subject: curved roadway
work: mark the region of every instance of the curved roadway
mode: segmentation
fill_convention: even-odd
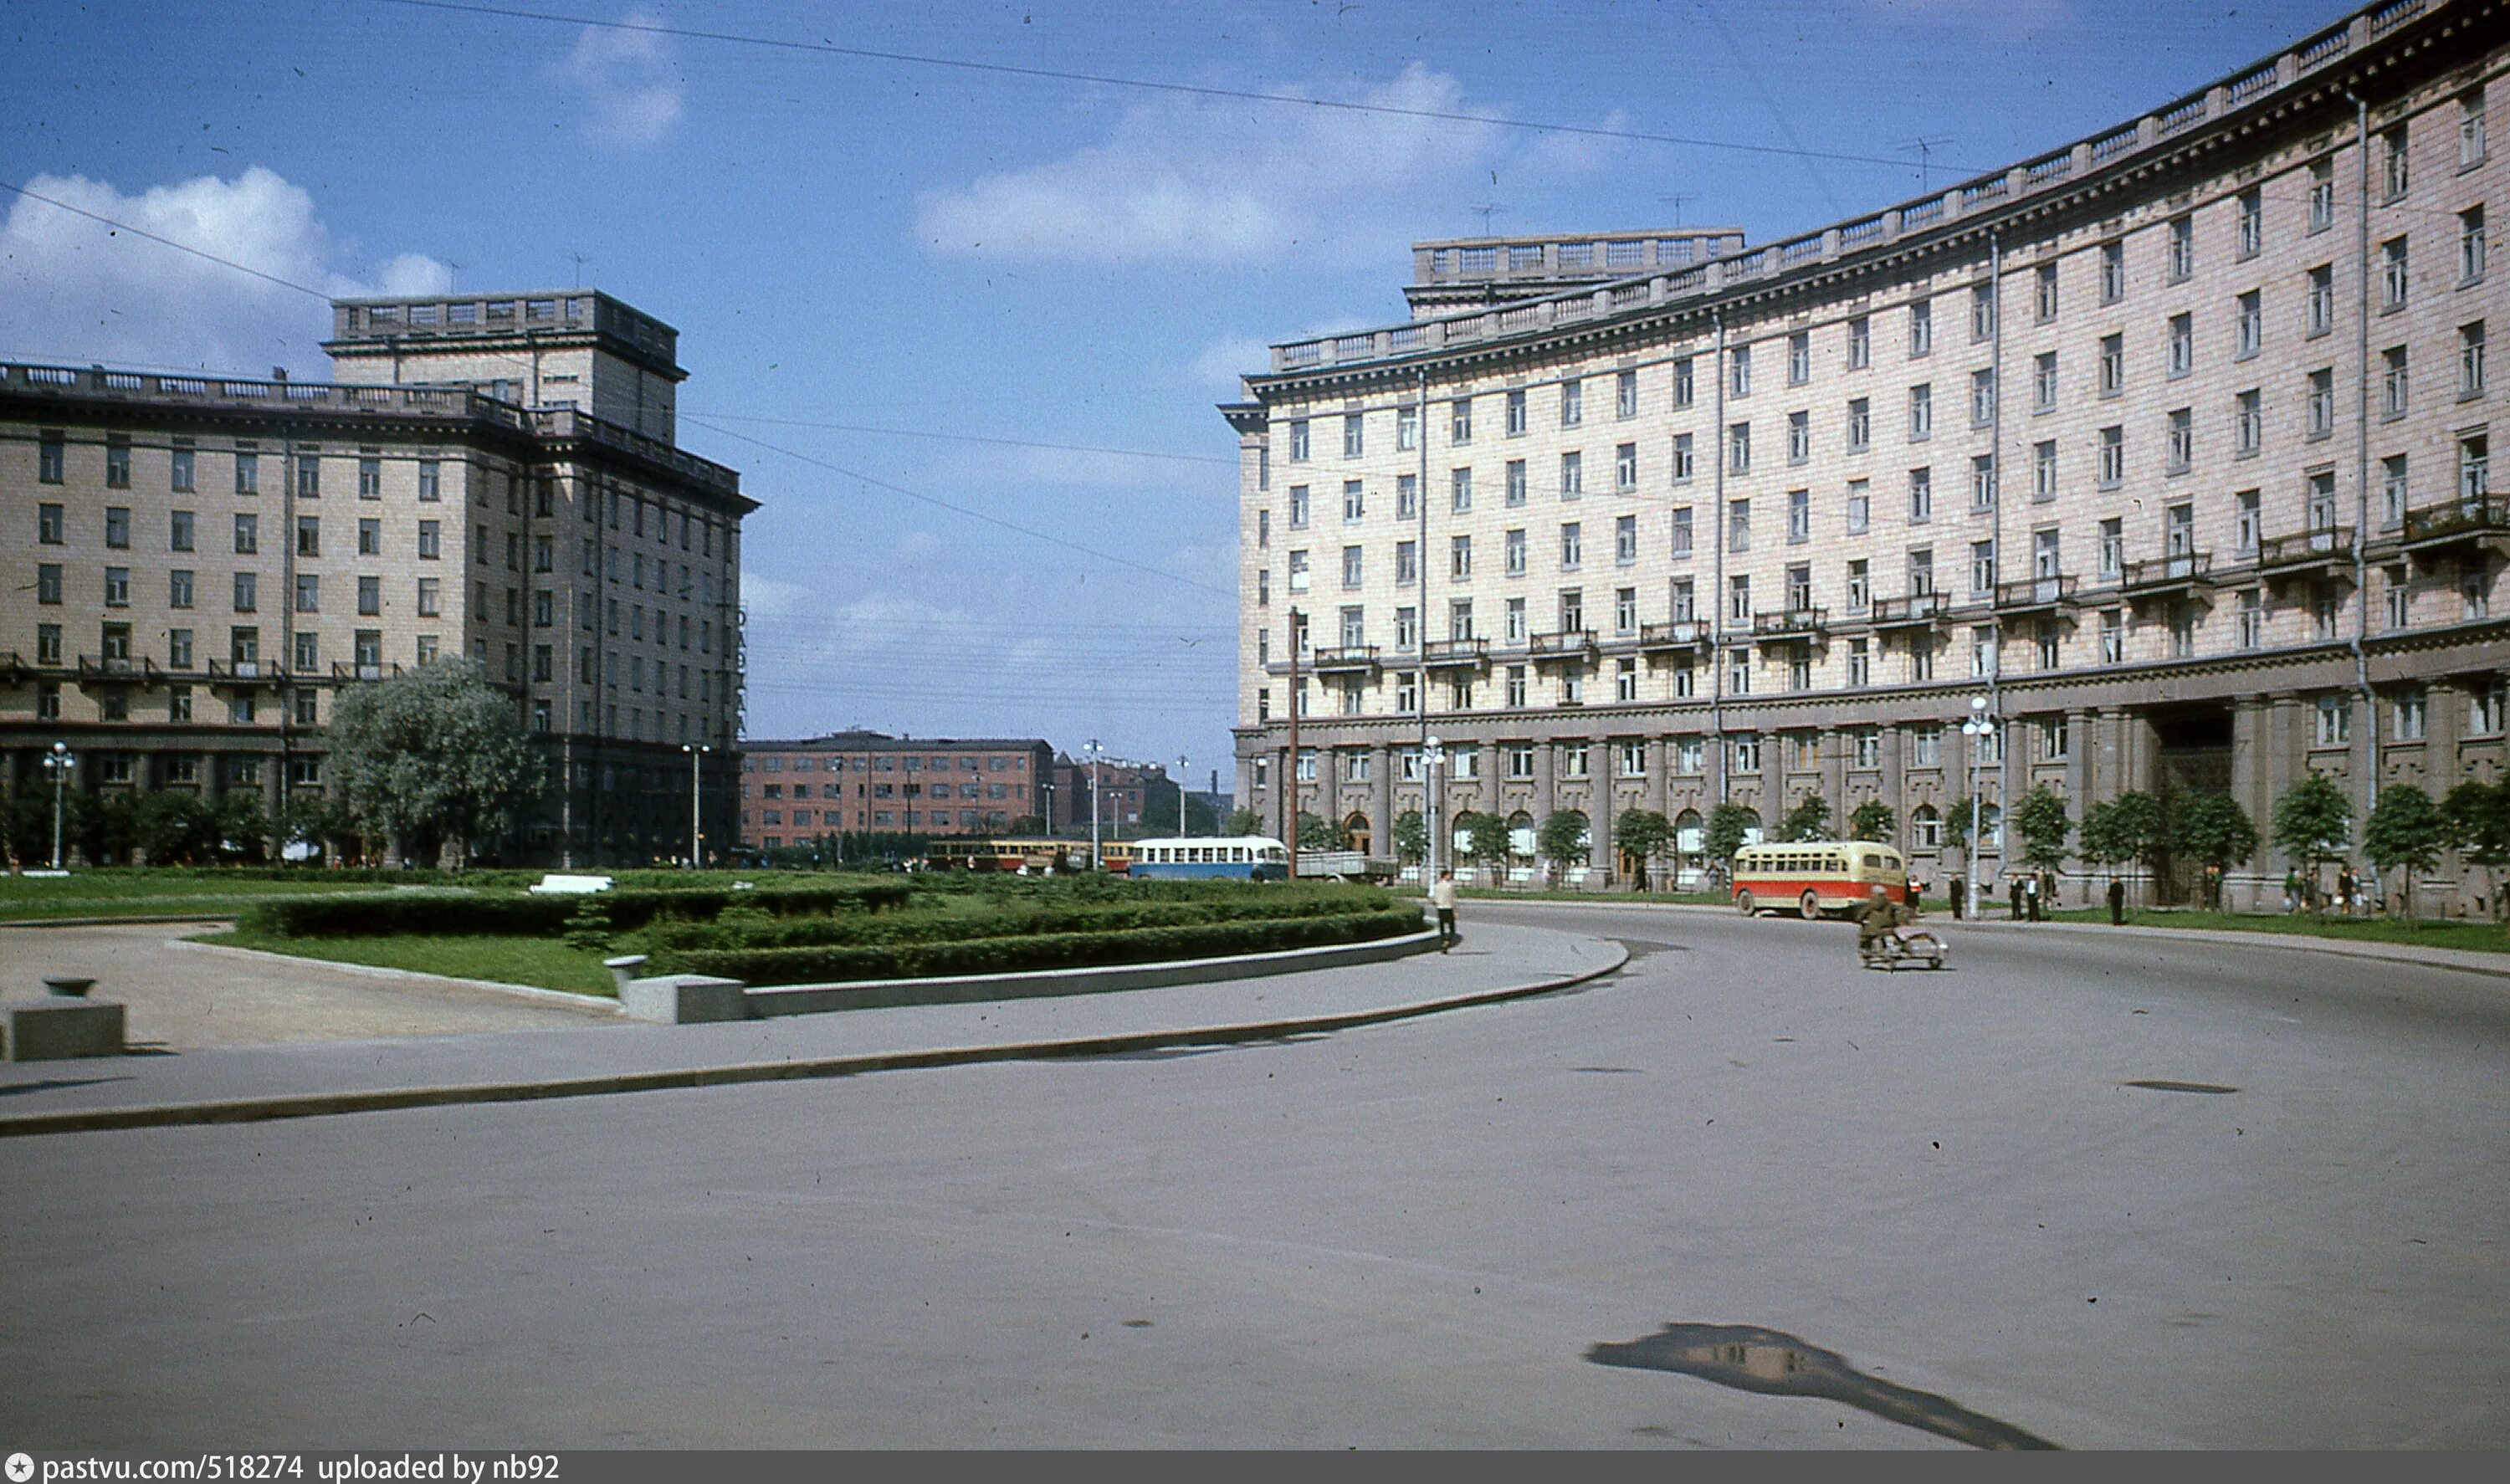
[[[857,1446],[1970,1446],[2502,1447],[2510,1443],[2510,979],[2296,952],[2007,927],[1959,932],[1948,971],[1860,972],[1846,928],[1710,913],[1465,904],[1464,923],[1496,917],[1620,937],[1648,950],[1617,977],[1558,996],[1282,1044],[1093,1061],[974,1066],[818,1083],[15,1141],[0,1149],[0,1437],[26,1447]]]

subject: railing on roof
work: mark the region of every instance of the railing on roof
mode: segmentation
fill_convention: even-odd
[[[0,362],[0,390],[20,389],[51,395],[61,393],[171,404],[263,403],[276,400],[302,407],[483,420],[515,430],[524,427],[524,410],[462,387],[388,386],[203,377]]]
[[[1742,251],[1738,242],[1720,253],[1726,239],[1699,236],[1558,242],[1512,271],[1527,273],[1593,263],[1598,243],[1604,268],[1639,270],[1602,293],[1589,286],[1448,318],[1413,322],[1400,344],[1385,333],[1326,337],[1273,346],[1273,370],[1301,370],[1530,332],[1600,313],[1655,305],[1877,248],[2044,190],[2060,189],[2091,171],[2159,147],[2197,127],[2256,104],[2409,21],[2467,0],[2391,0],[2305,38],[2273,58],[2135,120],[2071,145],[1854,221]],[[1500,271],[1499,245],[1432,248],[1433,278],[1492,276]],[[1680,268],[1668,259],[1705,244],[1713,256]],[[1583,260],[1562,249],[1587,247]]]

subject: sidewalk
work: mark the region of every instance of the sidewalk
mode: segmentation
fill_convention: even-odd
[[[1626,962],[1626,949],[1602,938],[1545,929],[1481,924],[1450,954],[1423,954],[1388,963],[1224,982],[1048,999],[854,1010],[745,1022],[675,1026],[613,1023],[569,1028],[225,1048],[99,1059],[0,1065],[0,1136],[306,1117],[363,1111],[692,1087],[1039,1057],[1112,1054],[1179,1046],[1226,1044],[1342,1029],[1541,993],[1604,975]]]

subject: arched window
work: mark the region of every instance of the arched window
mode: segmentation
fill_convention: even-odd
[[[1922,850],[1938,850],[1942,847],[1943,829],[1941,817],[1932,804],[1924,804],[1912,811],[1910,818],[1911,834],[1915,848]]]
[[[1516,857],[1533,857],[1538,852],[1536,823],[1527,812],[1517,811],[1508,818],[1509,853]]]

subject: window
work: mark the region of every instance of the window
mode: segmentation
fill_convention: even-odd
[[[1680,507],[1671,512],[1671,554],[1676,558],[1688,558],[1693,554],[1693,523],[1692,507]]]
[[[2458,213],[2459,231],[2458,270],[2460,285],[2469,285],[2482,281],[2486,270],[2486,245],[2484,208],[2478,205]]]
[[[233,610],[240,613],[257,611],[257,574],[250,572],[233,573],[232,586]]]
[[[1756,774],[1762,770],[1762,749],[1759,734],[1750,732],[1742,732],[1734,735],[1730,743],[1730,770],[1737,773]]]
[[[2460,96],[2459,139],[2459,166],[2461,170],[2471,169],[2485,162],[2487,151],[2485,126],[2485,93],[2480,87]]]
[[[2409,290],[2409,238],[2402,236],[2381,243],[2382,312],[2400,310],[2407,302]]]
[[[380,555],[381,545],[380,528],[380,519],[364,518],[358,521],[358,555]]]
[[[178,438],[173,440],[171,453],[170,490],[179,493],[195,492],[196,467],[196,450],[190,438]]]
[[[2263,439],[2263,416],[2259,390],[2252,389],[2237,394],[2235,400],[2235,454],[2242,457],[2253,456],[2261,450]]]
[[[1729,430],[1729,472],[1735,475],[1748,474],[1750,467],[1751,444],[1750,439],[1750,425],[1746,422],[1732,424]]]
[[[1788,491],[1788,540],[1790,544],[1800,544],[1810,540],[1810,498],[1808,490]]]
[[[1863,636],[1849,639],[1846,663],[1846,685],[1851,688],[1862,688],[1871,684],[1871,641]],[[1871,767],[1877,764],[1860,761],[1859,766]],[[1864,756],[1860,747],[1859,756]]]
[[[1521,645],[1527,642],[1529,630],[1526,600],[1522,597],[1511,597],[1505,600],[1502,622],[1502,642],[1508,645]]]
[[[106,448],[106,485],[110,488],[131,488],[131,446],[128,437],[121,435],[108,435]]]
[[[2102,397],[2115,397],[2124,391],[2125,369],[2122,334],[2110,334],[2100,340],[2099,361],[2099,392]]]
[[[2235,493],[2235,548],[2242,556],[2254,555],[2259,549],[2262,524],[2262,491],[2248,490]]]
[[[1914,640],[1909,653],[1908,677],[1912,683],[1930,683],[1935,677],[1936,645],[1932,636],[1921,632]]]
[[[1421,515],[1420,477],[1412,473],[1396,476],[1396,519],[1404,521],[1416,520]],[[1269,519],[1262,537],[1265,544],[1269,544]]]
[[[2333,160],[2322,159],[2309,163],[2308,230],[2313,233],[2329,230],[2335,223],[2335,169]]]
[[[1615,542],[1616,561],[1617,565],[1633,565],[1638,560],[1638,542],[1637,519],[1636,515],[1622,515],[1616,519]]]
[[[1290,425],[1289,457],[1291,462],[1305,462],[1310,458],[1311,436],[1311,425],[1308,419],[1294,419]]]
[[[1684,357],[1674,361],[1673,393],[1672,403],[1677,409],[1691,407],[1694,402],[1694,384],[1693,358]]]
[[[1621,370],[1616,377],[1616,416],[1622,419],[1634,418],[1638,412],[1638,376],[1636,370]]]
[[[1991,594],[1997,586],[1997,566],[1996,544],[1993,540],[1972,542],[1972,571],[1971,590],[1974,594]]]
[[[169,630],[169,666],[176,671],[188,671],[194,665],[193,647],[193,631],[189,628],[174,628]]]
[[[1472,403],[1469,398],[1457,398],[1451,403],[1451,444],[1459,446],[1469,444],[1472,437]]]
[[[440,580],[433,578],[417,579],[416,588],[417,615],[423,617],[436,617],[440,615]]]
[[[234,458],[234,492],[242,497],[257,494],[258,454],[240,442]]]
[[[1470,579],[1471,571],[1471,538],[1467,535],[1451,537],[1451,578],[1455,580]]]
[[[2193,354],[2192,315],[2183,313],[2170,318],[2168,324],[2168,376],[2174,380],[2193,373]]]
[[[1997,650],[1996,629],[1989,626],[1979,626],[1971,628],[1971,659],[1970,673],[1973,678],[1993,677],[1997,671]],[[1996,734],[1990,733],[1982,741],[1982,749],[1993,747]]]
[[[1396,544],[1395,579],[1397,587],[1408,587],[1416,585],[1419,580],[1419,551],[1417,542],[1406,541]]]
[[[320,556],[321,551],[319,516],[301,515],[296,518],[296,554],[300,556]]]
[[[1615,696],[1616,702],[1630,703],[1638,700],[1638,671],[1636,659],[1624,657],[1616,662]],[[1624,743],[1625,747],[1644,744]],[[1625,769],[1625,773],[1644,771]]]
[[[1309,527],[1312,509],[1310,487],[1306,485],[1295,485],[1290,488],[1288,504],[1288,523],[1292,529],[1303,529]]]
[[[2191,555],[2193,549],[2193,504],[2179,501],[2164,508],[2164,554],[2173,557]]]
[[[1527,567],[1527,550],[1526,531],[1520,528],[1506,530],[1503,537],[1503,571],[1506,576],[1515,577],[1526,575]]]
[[[320,577],[316,574],[298,573],[295,580],[294,610],[300,613],[320,613],[319,591]]]
[[[1810,361],[1809,332],[1798,331],[1788,337],[1788,385],[1793,386],[1805,385],[1809,379]]]
[[[1750,549],[1750,502],[1747,497],[1729,501],[1728,548],[1731,552],[1747,552]]]
[[[2401,125],[2382,133],[2380,139],[2382,199],[2393,201],[2407,194],[2410,186],[2408,137],[2406,126]]]
[[[1358,480],[1345,481],[1343,493],[1343,517],[1346,523],[1357,523],[1364,518],[1364,484]]]
[[[1396,674],[1395,705],[1397,712],[1405,714],[1416,714],[1421,710],[1419,677],[1417,671],[1401,671]]]
[[[45,503],[38,506],[38,519],[37,540],[41,545],[59,545],[64,543],[64,507],[57,503]]]
[[[2100,619],[2100,647],[2101,663],[2111,665],[2123,664],[2124,613],[2119,609],[2103,610]]]
[[[2033,497],[2035,503],[2055,500],[2057,493],[2057,443],[2053,440],[2043,440],[2035,443],[2033,450]]]
[[[2427,695],[2421,688],[2408,688],[2399,691],[2391,704],[2392,733],[2394,740],[2401,742],[2420,741],[2425,737],[2426,725]]]
[[[178,609],[192,609],[195,605],[195,573],[188,569],[173,569],[169,572],[169,607]]]
[[[1931,468],[1916,468],[1909,472],[1909,519],[1911,524],[1925,524],[1931,519]]]
[[[257,515],[250,514],[239,514],[234,516],[234,551],[239,554],[255,554],[258,549],[257,534],[258,528]]]
[[[1995,371],[1983,368],[1973,372],[1971,379],[1971,421],[1974,428],[1989,427],[1995,418],[1996,399]]]
[[[422,520],[418,522],[417,543],[417,555],[421,560],[440,559],[440,522],[434,520]]]
[[[2251,290],[2236,296],[2235,359],[2245,360],[2259,355],[2262,349],[2263,323],[2262,293],[2258,290]]]
[[[2332,331],[2334,320],[2334,292],[2332,265],[2322,265],[2307,272],[2304,307],[2304,329],[2307,336],[2325,335]]]
[[[1808,461],[1810,452],[1809,414],[1804,410],[1789,414],[1788,433],[1788,461],[1790,465],[1800,465]]]
[[[1910,388],[1908,395],[1908,438],[1912,443],[1926,440],[1931,435],[1931,384],[1920,384]]]
[[[2458,394],[2461,400],[2482,396],[2486,388],[2486,324],[2481,321],[2458,327],[2459,370]]]
[[[1472,471],[1468,467],[1451,470],[1451,514],[1466,514],[1472,510]]]
[[[1396,419],[1397,449],[1402,450],[1418,450],[1420,442],[1421,412],[1417,405],[1397,408]]]
[[[2184,282],[2192,275],[2194,258],[2193,230],[2192,217],[2183,215],[2168,222],[2168,242],[2167,270],[2169,283]]]
[[[1867,452],[1871,443],[1871,403],[1868,398],[1851,399],[1847,405],[1846,446],[1849,453]]]
[[[362,499],[380,499],[381,466],[381,457],[368,455],[360,457],[358,464],[358,496]]]
[[[1859,316],[1848,323],[1847,364],[1849,369],[1863,369],[1870,365],[1871,354],[1871,325],[1869,317]]]
[[[1993,284],[1982,284],[1973,286],[1971,293],[1971,339],[1973,343],[1983,343],[1995,335],[1997,320],[1995,288]]]
[[[1345,458],[1360,458],[1364,451],[1364,414],[1354,412],[1346,414],[1343,419],[1343,450]]]
[[[1735,575],[1729,578],[1728,621],[1730,625],[1748,625],[1752,616],[1752,606],[1750,592],[1750,579],[1748,575]]]
[[[1582,381],[1572,379],[1562,383],[1560,390],[1560,426],[1565,429],[1578,427],[1582,422]]]
[[[2125,271],[2122,240],[2111,240],[2102,244],[2099,250],[2100,274],[2100,297],[2103,304],[2113,304],[2123,299],[2125,290]]]
[[[1730,358],[1730,397],[1736,400],[1749,398],[1752,385],[1752,346],[1744,345],[1732,349]]]
[[[1616,589],[1614,611],[1614,632],[1624,636],[1637,633],[1638,626],[1638,610],[1637,590],[1633,588]]]
[[[1528,414],[1527,392],[1521,389],[1507,391],[1505,399],[1505,434],[1510,437],[1524,436],[1528,429]]]
[[[2061,667],[2062,656],[2062,628],[2056,619],[2042,618],[2036,622],[2034,635],[2036,666],[2042,671],[2052,671]]]
[[[1909,354],[1912,359],[1921,358],[1930,354],[1932,341],[1931,300],[1918,299],[1909,306]]]
[[[1342,578],[1344,590],[1355,590],[1363,586],[1363,548],[1359,546],[1348,546],[1343,549],[1343,565]]]
[[[2347,698],[2336,695],[2325,695],[2316,699],[2315,743],[2321,747],[2343,746],[2349,744],[2350,706]]]
[[[1616,446],[1616,488],[1620,493],[1635,493],[1638,483],[1638,466],[1637,443],[1623,443]]]
[[[2469,707],[2466,728],[2468,734],[2477,736],[2497,735],[2504,731],[2505,698],[2510,698],[2510,686],[2494,678],[2468,692]]]
[[[1581,522],[1566,522],[1560,526],[1560,566],[1563,571],[1578,570],[1581,564],[1582,547]]]
[[[2308,374],[2306,398],[2306,437],[2313,439],[2330,438],[2334,432],[2335,414],[2335,393],[2332,369],[2322,369]]]
[[[2236,616],[2235,643],[2240,649],[2256,649],[2263,643],[2263,614],[2262,593],[2256,588],[2240,591]]]
[[[441,499],[440,461],[434,459],[422,459],[417,462],[417,499],[422,502],[437,503]],[[592,507],[589,503],[586,508],[589,515]]]
[[[2188,471],[2192,462],[2192,409],[2181,408],[2170,411],[2166,418],[2166,473],[2183,474]]]
[[[2100,522],[2098,552],[2098,574],[2103,580],[2112,582],[2119,580],[2122,575],[2123,548],[2122,517],[2107,517]]]
[[[1310,588],[1310,572],[1309,552],[1296,550],[1288,554],[1288,591],[1294,594],[1307,592]]]
[[[2058,367],[2057,353],[2052,351],[2038,354],[2034,361],[2034,411],[2042,413],[2055,410],[2058,403]]]
[[[2382,460],[2382,522],[2384,528],[2394,529],[2402,524],[2409,500],[2408,456],[2400,454]],[[2330,473],[2311,476],[2312,530],[2331,529],[2335,516],[2334,475]],[[2319,523],[2315,516],[2323,505],[2326,515],[2325,523]],[[2324,491],[2323,501],[2319,489],[2323,483]]]
[[[2253,187],[2240,193],[2237,199],[2237,255],[2241,260],[2253,257],[2261,252],[2263,245],[2263,198],[2261,190]]]
[[[1581,705],[1583,702],[1582,685],[1583,679],[1582,670],[1571,668],[1563,671],[1559,677],[1559,704],[1563,705]]]
[[[1578,451],[1561,454],[1559,479],[1559,496],[1563,501],[1578,499],[1582,496],[1582,455]]]
[[[2461,499],[2474,500],[2483,498],[2490,490],[2489,466],[2489,436],[2482,432],[2460,437],[2458,447],[2459,494]]]
[[[2124,473],[2123,427],[2111,426],[2099,431],[2099,451],[2098,483],[2103,488],[2116,487],[2122,483]]]
[[[310,450],[298,455],[296,465],[296,490],[299,498],[311,499],[321,497],[321,458]]]
[[[2382,352],[2382,417],[2391,420],[2403,417],[2407,413],[2409,400],[2407,349],[2400,345]]]
[[[2059,315],[2059,286],[2058,264],[2051,262],[2038,265],[2035,271],[2035,310],[2036,319],[2041,323],[2052,321]]]

